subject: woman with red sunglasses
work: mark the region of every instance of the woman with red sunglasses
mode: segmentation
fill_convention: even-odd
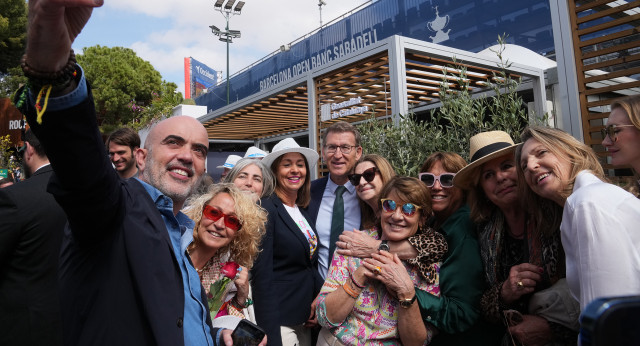
[[[208,295],[211,285],[224,276],[221,272],[223,263],[234,262],[239,265],[238,273],[232,283],[226,299],[226,314],[250,319],[247,309],[251,303],[249,296],[249,282],[248,271],[253,265],[259,251],[259,245],[265,233],[266,212],[254,202],[250,196],[244,193],[234,185],[228,184],[212,184],[207,192],[190,200],[184,213],[195,222],[193,234],[193,242],[186,248],[193,264],[200,277],[201,282]]]
[[[418,345],[428,344],[437,332],[433,325],[423,322],[416,299],[416,292],[420,290],[436,297],[439,296],[439,285],[421,275],[418,267],[402,261],[398,256],[387,251],[380,251],[365,259],[358,257],[335,254],[326,280],[318,297],[317,314],[319,323],[323,326],[319,336],[318,345],[389,345],[393,344]],[[376,226],[366,232],[372,237],[398,242],[403,241],[413,236],[422,229],[431,213],[428,189],[418,179],[407,177],[394,177],[384,185],[376,197],[379,216]]]

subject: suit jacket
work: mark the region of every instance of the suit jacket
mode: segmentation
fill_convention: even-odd
[[[289,326],[300,325],[307,321],[310,315],[312,303],[318,293],[323,282],[316,269],[317,253],[311,258],[309,244],[305,236],[286,210],[280,198],[274,194],[261,200],[261,205],[268,213],[266,232],[261,249],[262,251],[254,264],[252,271],[252,284],[256,318],[259,325],[267,331],[269,345],[281,345],[280,326]],[[302,214],[315,232],[315,228],[306,211],[300,209]]]
[[[315,180],[311,182],[311,200],[307,209],[308,212],[311,219],[310,222],[315,226],[324,191],[328,182],[328,176],[326,176]]]
[[[62,338],[57,280],[57,269],[63,230],[66,222],[66,218],[63,211],[46,189],[49,180],[53,173],[51,166],[46,166],[39,169],[27,180],[0,190],[0,345],[61,345]]]
[[[43,144],[55,173],[48,188],[65,211],[69,224],[64,234],[59,267],[64,343],[68,345],[183,345],[184,292],[181,272],[163,219],[155,204],[140,182],[134,179],[121,180],[111,165],[97,125],[93,98],[89,90],[89,96],[78,105],[62,110],[45,112],[41,126],[35,121],[35,108],[26,101],[23,110],[33,131]],[[207,322],[211,327],[211,322],[207,315]]]

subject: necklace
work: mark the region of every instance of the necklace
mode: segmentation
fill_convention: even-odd
[[[198,274],[201,274],[207,266],[208,262],[200,269],[197,268],[193,262],[193,260],[192,259],[192,263],[194,267],[194,268]],[[187,248],[186,252],[191,258],[191,253],[190,249]]]

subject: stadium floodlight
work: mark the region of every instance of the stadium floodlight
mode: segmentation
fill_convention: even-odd
[[[225,11],[231,11],[232,7],[233,9],[233,5],[235,2],[235,0],[228,0],[224,7]]]
[[[237,5],[235,0],[217,0],[214,4],[214,9],[220,12],[226,20],[226,26],[224,31],[213,25],[209,26],[211,29],[214,35],[219,37],[219,41],[225,42],[227,46],[227,104],[229,104],[230,93],[229,74],[229,44],[232,43],[232,38],[241,38],[241,32],[238,30],[229,30],[229,20],[231,16],[241,14],[241,11],[245,4],[245,1],[238,1]],[[235,9],[234,4],[236,4]]]
[[[245,2],[243,1],[239,1],[237,5],[235,6],[234,10],[233,10],[235,14],[240,14],[240,13],[242,9],[245,4]]]

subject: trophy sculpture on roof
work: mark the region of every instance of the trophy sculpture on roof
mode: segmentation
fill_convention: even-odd
[[[439,7],[435,6],[436,18],[432,21],[427,23],[427,27],[437,35],[433,36],[429,36],[433,43],[439,43],[445,41],[449,39],[449,33],[451,29],[448,29],[446,32],[442,30],[449,24],[449,20],[450,18],[448,14],[443,17],[439,16],[438,8]]]

